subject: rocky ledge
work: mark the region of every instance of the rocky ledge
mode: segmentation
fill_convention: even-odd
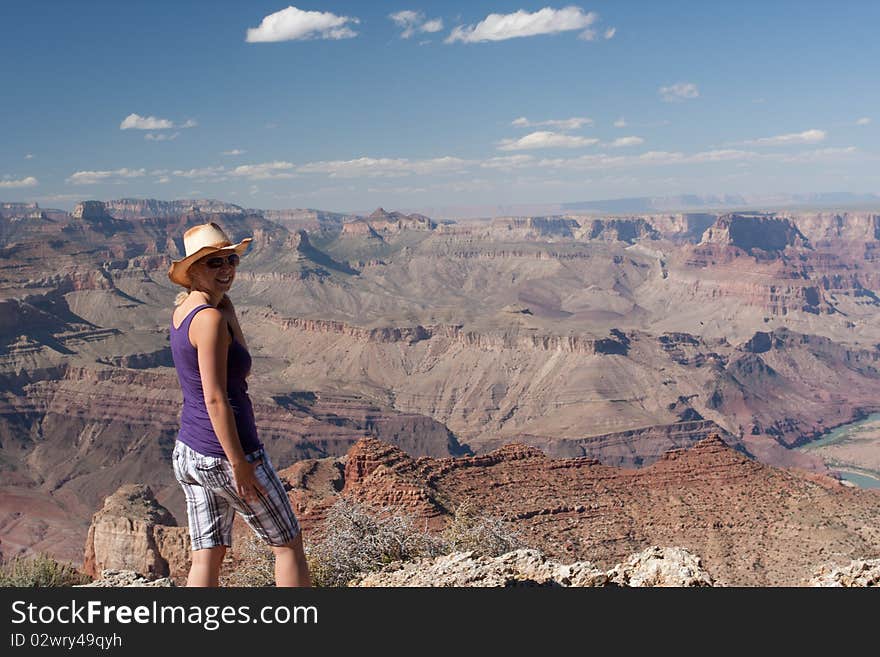
[[[825,566],[816,571],[813,578],[810,582],[810,586],[819,587],[880,587],[880,559],[863,560],[853,560],[848,566]]]
[[[700,559],[684,549],[654,546],[632,556],[626,561],[607,571],[602,571],[586,560],[564,565],[551,560],[536,550],[521,549],[496,557],[476,557],[473,552],[464,552],[412,562],[397,562],[353,582],[352,586],[367,587],[502,587],[517,586],[584,587],[619,586],[636,587],[680,587],[713,586],[713,579],[703,568]]]
[[[171,587],[176,586],[169,577],[165,577],[156,579],[151,579],[131,570],[118,570],[106,569],[101,572],[101,577],[88,584],[77,586],[80,587]]]

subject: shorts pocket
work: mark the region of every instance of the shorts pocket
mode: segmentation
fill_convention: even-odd
[[[183,462],[184,456],[183,450],[179,441],[177,440],[172,454],[172,464],[174,475],[178,482],[182,483],[186,483],[185,470],[185,466]]]
[[[204,486],[211,488],[225,488],[229,483],[230,479],[226,467],[226,460],[219,457],[215,457],[199,455],[194,467]]]

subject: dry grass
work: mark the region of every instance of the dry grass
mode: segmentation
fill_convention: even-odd
[[[525,546],[520,535],[508,524],[503,519],[478,511],[472,503],[464,502],[456,510],[452,521],[440,536],[445,544],[444,553],[472,551],[478,556],[495,557]]]
[[[43,552],[32,556],[18,556],[0,565],[0,586],[7,587],[66,587],[88,583],[92,581],[90,577],[76,569],[72,565],[58,561]]]
[[[321,538],[305,545],[313,585],[321,587],[346,586],[350,581],[366,573],[376,571],[394,561],[409,561],[421,557],[432,557],[457,551],[473,551],[479,555],[496,556],[522,546],[521,538],[499,518],[480,513],[470,504],[462,504],[457,510],[447,529],[438,534],[430,533],[425,526],[404,510],[396,507],[376,507],[342,497],[328,510]],[[223,576],[220,583],[225,586],[272,586],[274,582],[274,558],[270,549],[254,536],[249,536],[241,547],[236,547],[238,566]]]

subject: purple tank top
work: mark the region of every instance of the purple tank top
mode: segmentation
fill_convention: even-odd
[[[192,310],[184,319],[178,329],[174,327],[173,317],[171,322],[170,341],[173,359],[184,398],[180,422],[179,440],[203,455],[227,458],[212,426],[206,405],[200,375],[197,350],[189,341],[188,332],[193,318],[199,311],[212,306],[200,305]],[[247,393],[246,377],[250,369],[252,361],[248,350],[233,337],[228,353],[227,368],[227,388],[228,398],[233,412],[239,438],[244,452],[248,454],[263,447],[258,439],[252,404]]]

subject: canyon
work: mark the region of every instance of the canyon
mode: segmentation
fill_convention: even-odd
[[[231,292],[255,361],[249,384],[262,440],[280,469],[343,456],[364,437],[396,445],[412,458],[480,458],[514,443],[558,459],[579,459],[634,472],[664,464],[668,451],[689,448],[715,433],[748,463],[797,468],[824,477],[831,471],[817,455],[794,450],[831,429],[879,411],[880,214],[867,211],[693,212],[602,215],[571,208],[558,215],[451,221],[382,210],[358,217],[315,210],[254,210],[215,200],[86,200],[69,213],[28,204],[0,204],[0,550],[4,556],[40,550],[80,564],[92,517],[109,495],[125,484],[145,484],[175,519],[185,520],[182,495],[169,467],[181,399],[168,344],[168,324],[176,290],[166,277],[168,265],[183,254],[182,234],[188,226],[215,220],[236,240],[253,236]],[[619,560],[650,544],[641,539],[589,560]]]

